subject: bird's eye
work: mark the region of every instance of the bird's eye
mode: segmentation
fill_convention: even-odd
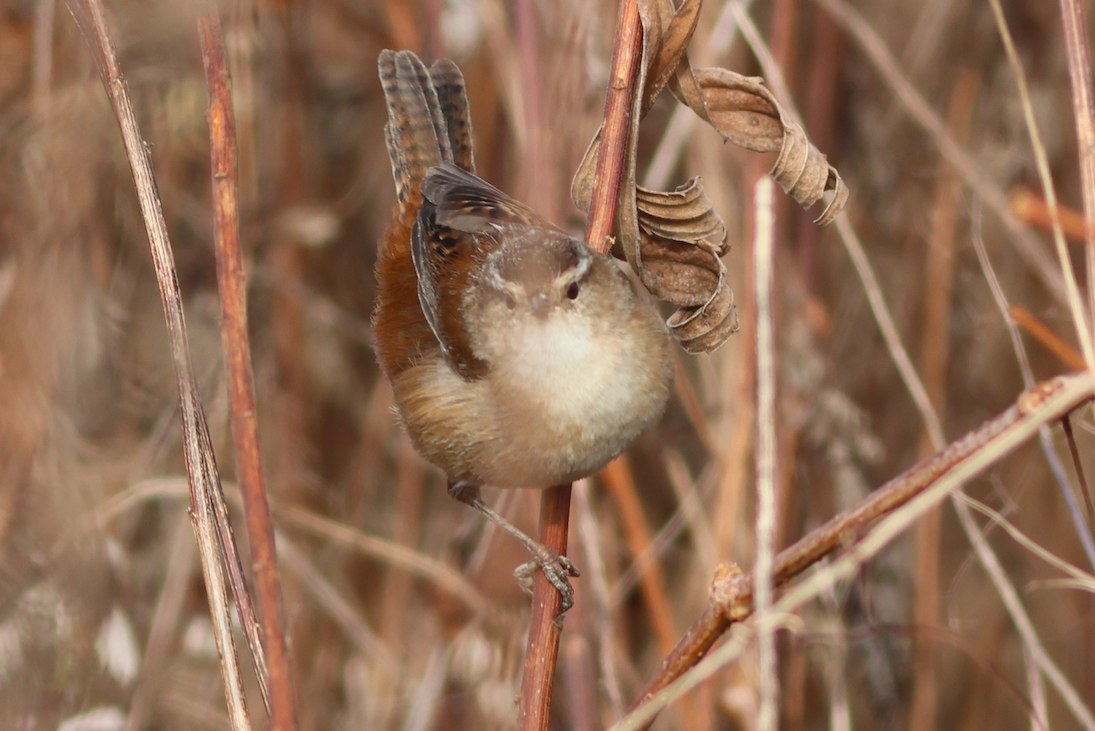
[[[577,298],[579,294],[579,285],[577,282],[573,282],[568,285],[566,292],[567,298],[573,300]]]
[[[516,305],[516,300],[514,296],[508,292],[504,292],[504,300],[507,308],[511,310],[515,309]]]

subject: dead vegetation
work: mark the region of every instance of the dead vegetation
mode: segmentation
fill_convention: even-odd
[[[774,364],[757,371],[754,186],[775,158],[735,149],[664,93],[639,129],[637,181],[669,189],[697,173],[728,231],[727,279],[736,295],[741,330],[713,355],[679,355],[677,393],[662,424],[596,479],[575,486],[569,552],[583,573],[562,637],[553,708],[554,728],[604,729],[621,717],[708,602],[708,588],[720,562],[754,566],[757,425],[774,429],[774,549],[783,549],[924,457],[1010,408],[1031,383],[1077,368],[1083,348],[1052,235],[1021,96],[989,1],[858,2],[858,16],[841,0],[722,5],[707,1],[690,48],[693,65],[762,76],[853,190],[845,219],[824,230],[778,190],[774,200]],[[224,3],[219,7],[234,90],[241,214],[260,441],[276,526],[300,729],[513,728],[530,611],[509,575],[524,554],[446,497],[442,476],[419,460],[390,417],[390,396],[369,347],[373,249],[394,200],[383,142],[384,109],[374,65],[382,47],[455,58],[468,81],[480,174],[577,233],[585,221],[569,199],[570,179],[601,120],[617,11],[615,3],[313,0],[309,3]],[[63,2],[7,2],[0,27],[0,728],[227,728],[229,722],[187,502],[176,383],[145,230],[118,129],[88,49]],[[893,540],[878,532],[829,568],[834,583],[815,571],[777,600],[776,653],[782,728],[1090,728],[1095,669],[1090,499],[1057,421],[965,486],[966,500],[904,517],[914,527]],[[185,3],[119,1],[107,5],[121,62],[159,187],[189,328],[189,350],[239,535],[243,533],[229,423],[228,376],[220,343],[206,102],[196,9]],[[1059,201],[1081,209],[1081,166],[1059,4],[1014,0],[1003,7]],[[755,729],[766,681],[753,640],[739,631],[722,648],[732,660],[658,719],[657,728]],[[535,528],[538,493],[492,495],[523,528]],[[1091,474],[1092,416],[1085,406],[1070,417],[1081,464]],[[1085,283],[1083,215],[1073,217],[1067,256]],[[755,384],[775,375],[775,420],[758,419]],[[266,723],[254,678],[244,670],[253,723]],[[894,337],[909,351],[904,372]],[[1042,408],[1028,396],[1017,411]]]

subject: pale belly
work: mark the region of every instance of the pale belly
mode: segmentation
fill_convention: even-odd
[[[495,487],[541,488],[568,482],[592,474],[621,452],[660,416],[669,394],[668,362],[642,369],[627,345],[607,352],[588,337],[575,337],[575,332],[530,331],[525,342],[513,343],[513,357],[498,364],[486,378],[472,382],[461,379],[438,357],[406,371],[395,382],[396,400],[405,426],[422,455],[447,472],[450,478]]]

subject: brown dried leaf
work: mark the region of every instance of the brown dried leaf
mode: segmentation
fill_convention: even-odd
[[[719,286],[722,268],[720,260],[710,253],[699,248],[668,239],[644,236],[643,247],[643,264],[640,276],[645,286],[660,299],[674,305],[695,307],[705,303],[714,289]]]
[[[830,189],[834,194],[817,221],[823,225],[831,222],[844,206],[849,192],[835,169],[817,149],[810,145],[801,127],[777,102],[761,79],[746,77],[724,69],[692,69],[686,51],[696,26],[702,0],[684,0],[676,10],[670,0],[639,0],[639,13],[643,28],[643,45],[638,84],[642,91],[633,102],[630,129],[630,149],[620,186],[614,254],[625,256],[645,285],[654,295],[681,308],[666,322],[688,352],[715,350],[737,327],[736,314],[720,257],[727,252],[725,228],[696,178],[672,193],[653,192],[635,185],[635,145],[638,123],[665,87],[718,131],[724,139],[756,152],[781,152],[770,174],[805,208],[815,204]],[[602,135],[598,130],[572,182],[572,198],[581,210],[589,211]]]
[[[691,71],[687,61],[686,51],[697,24],[703,0],[684,0],[679,9],[674,10],[671,0],[646,0],[639,3],[644,29],[651,27],[663,29],[657,49],[651,60],[643,93],[642,116],[647,113],[658,95],[669,84],[679,85],[683,80],[685,87],[696,91],[692,97],[700,102],[696,107],[690,104],[705,121],[709,121],[702,109],[702,98],[694,81],[688,83],[691,78]]]
[[[720,262],[720,282],[707,301],[698,307],[681,307],[667,321],[670,330],[678,340],[685,351],[693,354],[713,351],[723,344],[727,337],[738,330],[738,320],[732,290],[725,283],[724,271]]]
[[[797,124],[785,125],[783,145],[779,156],[770,173],[786,192],[794,198],[804,208],[808,208],[822,198],[826,190],[833,190],[833,196],[814,223],[824,226],[832,222],[845,206],[850,192],[835,168],[827,163],[826,157],[807,140],[804,130]]]
[[[639,254],[639,274],[645,286],[660,299],[681,307],[697,307],[707,302],[722,283],[723,266],[718,258],[728,251],[726,228],[705,193],[699,178],[693,178],[672,192],[655,191],[636,186],[636,202],[641,242]]]
[[[770,173],[783,189],[806,209],[822,198],[826,190],[833,190],[833,197],[816,221],[821,225],[829,224],[843,208],[848,198],[848,190],[835,168],[828,164],[825,155],[810,144],[803,129],[777,101],[760,78],[747,77],[722,68],[695,69],[694,75],[702,91],[706,111],[713,127],[727,140],[747,149],[762,152],[779,150],[780,154]]]
[[[758,152],[770,152],[780,149],[784,135],[784,128],[781,111],[770,92],[759,78],[745,76],[720,68],[703,68],[692,71],[701,91],[708,116],[712,125],[724,139],[746,149]]]
[[[706,242],[711,243],[711,249],[718,256],[725,255],[729,250],[725,226],[703,188],[701,180],[697,175],[671,192],[654,191],[636,185],[636,202],[640,227],[643,232],[696,245]]]

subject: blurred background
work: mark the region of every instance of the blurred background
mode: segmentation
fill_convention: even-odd
[[[468,82],[479,174],[576,233],[584,226],[567,193],[571,176],[601,118],[617,6],[604,0],[241,0],[220,6],[234,87],[239,140],[243,238],[251,280],[250,312],[264,462],[278,520],[283,583],[302,729],[512,729],[529,603],[509,574],[525,553],[445,494],[443,475],[419,459],[392,419],[390,391],[369,348],[375,242],[394,204],[375,57],[385,47],[456,59]],[[229,724],[188,514],[174,379],[149,249],[117,128],[90,54],[62,1],[4,0],[0,14],[0,729],[222,729]],[[864,244],[898,328],[953,440],[1012,404],[1024,387],[1015,350],[976,251],[980,242],[1018,321],[1036,379],[1072,370],[1074,326],[1061,296],[1031,262],[1053,258],[1052,240],[1036,220],[1040,190],[1019,97],[988,2],[855,0],[875,41],[974,161],[980,186],[1013,203],[1034,254],[984,206],[856,41],[812,1],[769,0],[748,9],[782,72],[811,139],[840,171],[853,193],[847,213]],[[752,189],[775,159],[723,145],[713,130],[672,118],[691,116],[666,93],[640,128],[638,177],[670,188],[699,173],[727,225],[733,249],[725,259],[737,296],[742,329],[713,355],[678,355],[677,391],[663,422],[604,474],[576,486],[570,553],[581,570],[576,607],[567,615],[555,695],[555,728],[604,728],[621,714],[703,606],[716,564],[753,561],[754,319],[751,278]],[[1081,728],[1039,673],[949,507],[867,565],[855,581],[809,606],[796,630],[779,636],[783,729]],[[777,192],[778,542],[782,548],[933,450],[875,325],[863,288],[838,237]],[[224,480],[235,490],[212,241],[206,96],[193,4],[153,0],[109,0],[108,13],[160,189],[183,292],[194,360]],[[1062,202],[1080,206],[1078,155],[1058,4],[1044,0],[1004,1]],[[1095,699],[1095,597],[1051,582],[1062,574],[987,522],[982,528],[1024,601],[1043,644],[1082,698]],[[1031,443],[966,488],[1053,554],[1091,572],[1043,451]],[[724,670],[658,720],[655,729],[754,729],[757,689],[755,657]],[[693,64],[762,74],[726,7],[708,0],[693,42]],[[487,498],[526,529],[535,530],[539,493],[487,491]],[[394,543],[439,564],[412,571],[383,547]],[[1089,471],[1092,424],[1085,409],[1072,422]],[[1074,477],[1061,429],[1053,427],[1054,446]],[[251,694],[252,715],[263,728],[261,703]]]

